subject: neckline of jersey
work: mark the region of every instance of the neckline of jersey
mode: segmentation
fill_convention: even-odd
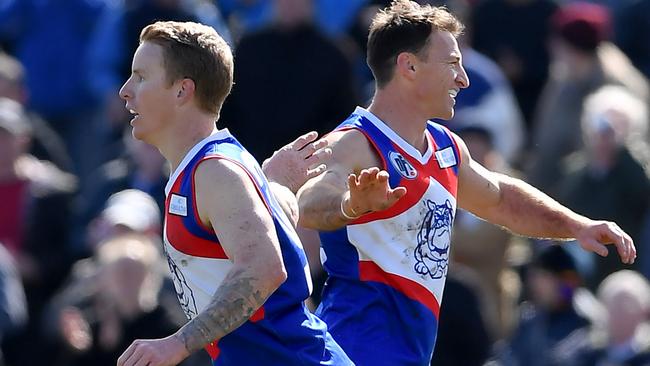
[[[354,114],[363,116],[376,126],[380,131],[406,152],[410,156],[418,161],[422,164],[426,164],[431,158],[434,149],[432,141],[432,136],[425,129],[425,135],[427,142],[427,149],[422,155],[419,150],[405,140],[400,136],[378,117],[368,110],[359,106],[355,109]]]
[[[208,143],[217,140],[223,139],[232,136],[227,128],[223,129],[217,130],[193,146],[186,154],[179,165],[170,176],[165,188],[166,195],[168,195],[174,183],[178,177],[185,168],[194,157],[198,151],[204,147]]]

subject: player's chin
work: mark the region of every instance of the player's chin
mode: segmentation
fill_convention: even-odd
[[[450,109],[441,114],[438,118],[442,119],[443,120],[451,120],[454,116],[455,113],[453,108],[450,108]]]
[[[142,127],[134,124],[132,130],[132,135],[135,139],[146,142],[146,134],[143,128]]]

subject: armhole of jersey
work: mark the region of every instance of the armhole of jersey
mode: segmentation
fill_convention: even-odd
[[[384,155],[379,147],[374,140],[370,137],[366,131],[356,126],[345,126],[332,132],[339,131],[344,131],[355,130],[361,133],[371,145],[382,162],[382,170],[388,171],[388,166],[386,161]]]
[[[265,198],[260,188],[252,175],[244,165],[237,161],[224,155],[215,154],[213,155],[206,156],[198,160],[191,173],[191,178],[193,190],[193,210],[199,226],[200,227],[207,232],[216,236],[216,233],[213,228],[207,226],[202,222],[198,213],[198,209],[196,197],[195,174],[196,170],[201,163],[207,160],[214,159],[222,159],[235,164],[244,171],[253,184],[258,194],[265,206],[268,212],[272,215],[272,212],[270,204]]]

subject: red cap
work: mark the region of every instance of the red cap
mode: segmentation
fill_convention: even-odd
[[[581,50],[590,52],[594,51],[601,42],[609,38],[611,29],[611,25],[610,12],[606,7],[592,3],[582,2],[574,2],[563,6],[559,8],[552,18],[552,23],[553,29],[557,35],[571,45]]]

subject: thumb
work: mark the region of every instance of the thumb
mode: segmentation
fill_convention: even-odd
[[[398,187],[388,192],[388,200],[391,205],[400,199],[407,193],[407,189],[404,187]]]

